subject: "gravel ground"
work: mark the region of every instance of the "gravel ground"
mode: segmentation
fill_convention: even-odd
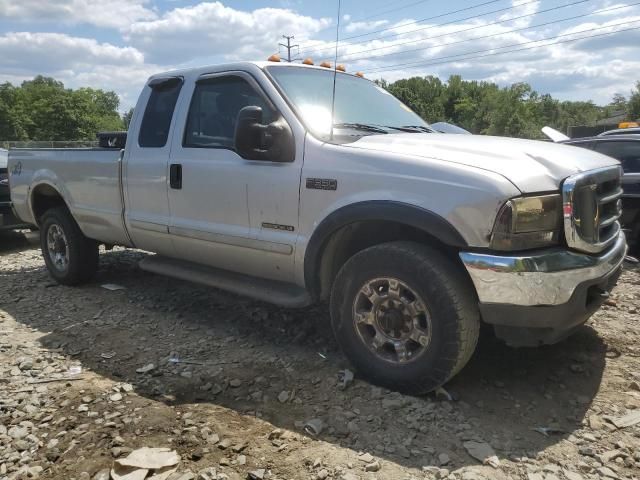
[[[574,335],[558,345],[535,349],[509,349],[486,332],[470,364],[440,394],[413,398],[372,386],[357,376],[350,382],[347,361],[337,349],[329,328],[326,307],[286,310],[211,289],[142,272],[135,266],[145,252],[118,250],[101,254],[101,270],[93,283],[76,289],[56,285],[47,275],[34,234],[0,233],[0,478],[108,479],[115,462],[141,447],[166,447],[178,453],[180,462],[155,476],[155,480],[270,479],[548,479],[639,478],[640,472],[640,352],[637,323],[640,318],[640,268],[629,264],[608,304]],[[305,423],[312,419],[323,428],[317,436],[305,430]],[[145,473],[134,468],[128,476],[112,478],[143,479]],[[120,290],[107,290],[103,284],[118,284]]]

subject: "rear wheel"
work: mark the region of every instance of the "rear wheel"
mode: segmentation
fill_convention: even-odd
[[[480,322],[476,295],[470,282],[463,274],[459,266],[435,249],[412,242],[392,242],[371,247],[358,253],[346,262],[339,272],[332,288],[331,303],[332,326],[338,342],[349,359],[364,376],[374,383],[396,390],[412,394],[426,393],[443,384],[456,374],[468,362],[477,344]]]
[[[50,275],[59,283],[67,285],[74,285],[85,282],[92,278],[98,267],[99,256],[98,243],[84,236],[74,219],[65,207],[57,207],[47,211],[43,216],[40,225],[40,239],[43,256]]]

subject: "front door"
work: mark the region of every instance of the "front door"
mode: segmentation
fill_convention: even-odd
[[[169,215],[167,168],[169,158],[171,133],[174,127],[174,112],[183,84],[182,78],[176,77],[151,79],[140,97],[131,127],[129,132],[139,132],[138,138],[128,138],[125,153],[123,172],[125,191],[125,220],[129,234],[136,247],[166,255],[173,255],[173,245],[168,233]]]
[[[293,257],[298,218],[298,205],[301,159],[286,163],[241,158],[234,148],[234,136],[238,113],[244,106],[260,106],[263,111],[263,123],[268,123],[279,115],[275,108],[252,77],[246,72],[228,72],[203,76],[195,83],[189,108],[184,116],[182,132],[176,131],[169,163],[176,181],[169,188],[170,230],[177,256],[191,261],[245,274],[285,281],[293,280]]]

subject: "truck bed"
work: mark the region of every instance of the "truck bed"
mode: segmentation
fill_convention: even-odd
[[[123,204],[121,184],[121,150],[110,148],[44,149],[10,149],[8,164],[9,168],[12,199],[16,212],[20,218],[33,224],[37,223],[34,217],[31,201],[35,192],[29,192],[30,185],[39,184],[42,189],[52,188],[59,192],[85,235],[90,238],[98,239],[105,243],[129,244],[123,221]]]

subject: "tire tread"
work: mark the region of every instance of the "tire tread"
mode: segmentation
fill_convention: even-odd
[[[50,274],[57,282],[66,285],[77,285],[89,281],[95,274],[98,268],[99,258],[99,251],[97,242],[84,236],[76,222],[67,208],[62,206],[52,208],[43,215],[41,222],[41,246],[44,259]],[[52,222],[59,224],[64,231],[69,249],[69,267],[67,272],[62,274],[52,266],[47,252],[46,237],[48,226]]]
[[[455,321],[444,324],[444,329],[455,329],[455,332],[447,331],[455,340],[442,345],[442,352],[437,365],[422,377],[413,379],[409,382],[396,380],[390,381],[382,375],[376,374],[375,369],[366,373],[376,383],[411,394],[422,394],[441,386],[458,373],[470,359],[474,352],[478,341],[480,326],[480,318],[475,290],[459,265],[439,251],[426,245],[407,241],[397,241],[373,246],[356,254],[347,261],[340,270],[333,285],[331,300],[331,310],[332,316],[336,315],[339,309],[338,303],[344,302],[344,294],[346,279],[361,262],[370,262],[383,256],[392,256],[411,263],[417,275],[422,278],[429,278],[435,275],[442,290],[442,295],[450,304],[455,314]]]

